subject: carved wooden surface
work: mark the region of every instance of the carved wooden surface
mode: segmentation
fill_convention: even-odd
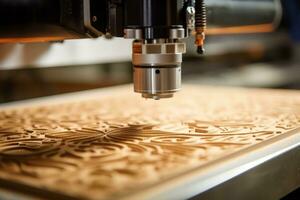
[[[159,101],[145,100],[132,93],[130,87],[114,91],[112,94],[104,96],[94,91],[84,95],[86,99],[81,98],[63,101],[49,100],[36,105],[12,108],[1,108],[0,113],[0,178],[21,183],[45,190],[85,199],[102,199],[113,198],[128,194],[183,172],[234,152],[285,133],[300,126],[300,93],[288,91],[236,89],[188,86],[172,99]]]

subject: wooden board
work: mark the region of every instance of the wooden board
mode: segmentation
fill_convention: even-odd
[[[112,199],[126,196],[187,172],[192,169],[199,168],[204,165],[243,149],[263,143],[273,138],[284,135],[300,126],[300,92],[296,91],[244,89],[191,86],[186,87],[172,99],[156,101],[143,99],[138,95],[131,92],[132,88],[128,86],[118,89],[113,89],[109,92],[98,90],[76,95],[66,95],[59,98],[52,98],[27,104],[16,104],[12,106],[0,108],[0,177],[2,181],[9,181],[11,189],[17,189],[25,185],[46,194],[60,194],[64,197],[88,199]]]

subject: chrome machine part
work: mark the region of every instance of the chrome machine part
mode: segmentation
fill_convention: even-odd
[[[141,39],[143,38],[142,33],[142,29],[124,29],[124,38],[129,39]]]
[[[88,30],[87,34],[90,38],[91,37],[93,36],[89,34],[91,33],[95,34],[97,36],[102,36],[103,34],[102,32],[98,30],[94,27],[92,25],[91,20],[93,21],[95,21],[94,22],[98,20],[97,16],[93,16],[92,19],[91,18],[91,11],[90,0],[84,0],[83,3],[83,18],[84,24],[87,30]]]
[[[186,45],[181,40],[187,37],[186,13],[185,11],[188,6],[192,6],[194,5],[190,2],[194,0],[169,0],[165,1],[159,0],[132,0],[128,1],[124,1],[124,30],[124,37],[134,39],[132,61],[134,69],[133,79],[135,92],[141,93],[144,98],[158,99],[172,97],[175,92],[181,89],[181,73],[182,55],[186,50]]]
[[[186,49],[185,43],[183,43],[176,39],[156,39],[151,41],[145,40],[135,40],[133,43],[133,54],[132,58],[134,67],[134,76],[133,74],[134,88],[135,92],[141,93],[143,98],[151,98],[157,100],[164,98],[168,98],[173,97],[173,93],[179,91],[181,87],[181,72],[182,54],[185,53]]]
[[[181,66],[170,66],[166,67],[157,67],[153,68],[145,67],[134,67],[134,89],[136,93],[141,93],[143,98],[151,98],[157,100],[163,98],[167,98],[172,97],[174,92],[180,91],[181,83]]]
[[[186,20],[187,28],[188,36],[192,35],[192,34],[195,30],[195,7],[190,5],[190,6],[187,7],[186,12]]]

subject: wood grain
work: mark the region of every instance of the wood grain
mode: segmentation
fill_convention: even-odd
[[[247,147],[254,145],[283,134],[300,126],[300,93],[290,91],[237,89],[206,87],[188,86],[173,99],[159,101],[145,100],[133,94],[129,88],[117,90],[111,94],[104,96],[96,92],[86,93],[85,99],[75,97],[65,101],[45,101],[38,105],[1,109],[0,114],[0,178],[7,180],[28,185],[46,191],[63,194],[72,197],[87,199],[106,199],[119,197],[149,186],[188,170]]]

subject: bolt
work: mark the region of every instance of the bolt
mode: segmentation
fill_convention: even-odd
[[[96,22],[97,20],[97,16],[93,16],[92,19],[93,22]]]

